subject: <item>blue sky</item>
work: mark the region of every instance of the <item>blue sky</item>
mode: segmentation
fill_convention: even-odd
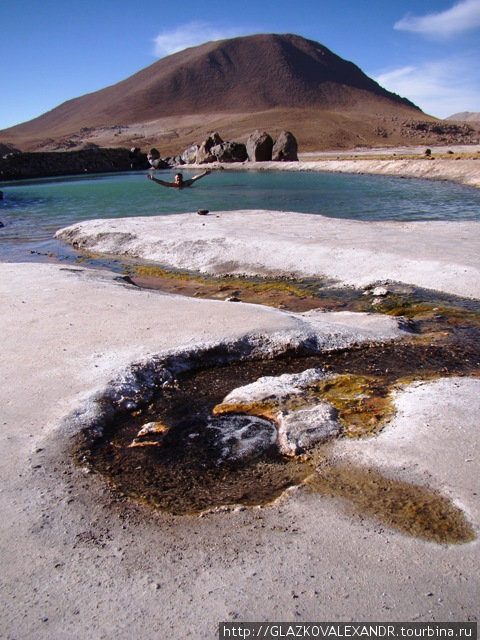
[[[410,99],[426,112],[438,117],[445,117],[459,111],[480,111],[480,0],[243,0],[239,2],[216,0],[135,3],[130,0],[21,0],[0,0],[0,50],[2,63],[0,113],[0,129],[34,118],[67,100],[118,82],[174,51],[210,40],[254,33],[295,33],[318,41],[342,57],[352,61],[386,88]]]

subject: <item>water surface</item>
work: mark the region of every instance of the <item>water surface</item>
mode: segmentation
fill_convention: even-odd
[[[137,172],[53,178],[0,183],[5,198],[0,203],[0,219],[5,226],[0,229],[0,260],[23,259],[32,251],[69,251],[66,247],[52,240],[54,233],[60,228],[81,220],[133,216],[171,215],[205,209],[212,211],[239,209],[269,209],[317,214],[338,218],[366,220],[480,220],[480,190],[451,183],[377,176],[363,176],[312,172],[216,171],[191,188],[180,191],[164,188],[146,180],[146,174]],[[156,172],[161,179],[172,181],[175,171]],[[185,177],[190,177],[195,172],[184,171]]]

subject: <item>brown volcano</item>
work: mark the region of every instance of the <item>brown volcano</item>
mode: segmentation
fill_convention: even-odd
[[[256,35],[207,43],[166,57],[117,84],[69,101],[35,119],[0,132],[0,140],[24,149],[75,147],[90,141],[105,146],[132,144],[143,147],[158,143],[162,152],[178,152],[213,128],[218,128],[225,139],[244,139],[254,127],[270,128],[273,135],[281,128],[291,129],[298,137],[302,150],[378,142],[393,134],[395,118],[419,120],[429,118],[409,101],[385,90],[352,63],[342,59],[320,44],[296,35],[270,35]]]

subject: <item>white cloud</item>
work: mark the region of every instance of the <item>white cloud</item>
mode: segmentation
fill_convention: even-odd
[[[410,31],[430,36],[445,37],[454,36],[469,30],[475,29],[480,27],[480,0],[462,0],[449,9],[439,13],[433,13],[423,16],[414,16],[408,15],[403,18],[394,25],[394,29]]]
[[[163,57],[175,53],[184,49],[202,44],[208,41],[220,40],[235,37],[242,35],[246,35],[246,32],[238,29],[216,27],[204,21],[194,21],[179,26],[173,29],[159,33],[154,40],[154,54],[159,57]]]
[[[429,61],[394,69],[375,75],[375,80],[385,88],[411,100],[425,112],[436,117],[445,118],[457,112],[468,111],[478,111],[480,107],[480,87],[478,75],[476,58],[469,58],[465,56],[438,61]]]

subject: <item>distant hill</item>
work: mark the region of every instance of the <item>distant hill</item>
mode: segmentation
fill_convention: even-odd
[[[272,134],[283,128],[294,130],[302,149],[350,146],[383,142],[394,144],[402,140],[401,119],[430,119],[409,101],[384,89],[351,62],[344,60],[319,43],[294,35],[263,34],[206,43],[166,57],[119,83],[69,101],[30,121],[0,132],[0,142],[13,144],[25,150],[67,148],[77,148],[86,143],[114,146],[125,144],[145,147],[152,144],[160,145],[162,151],[179,151],[184,146],[197,141],[207,131],[218,128],[225,139],[243,139],[255,128],[270,128]]]
[[[480,112],[460,112],[450,116],[444,119],[448,120],[452,120],[468,122],[480,122]]]

